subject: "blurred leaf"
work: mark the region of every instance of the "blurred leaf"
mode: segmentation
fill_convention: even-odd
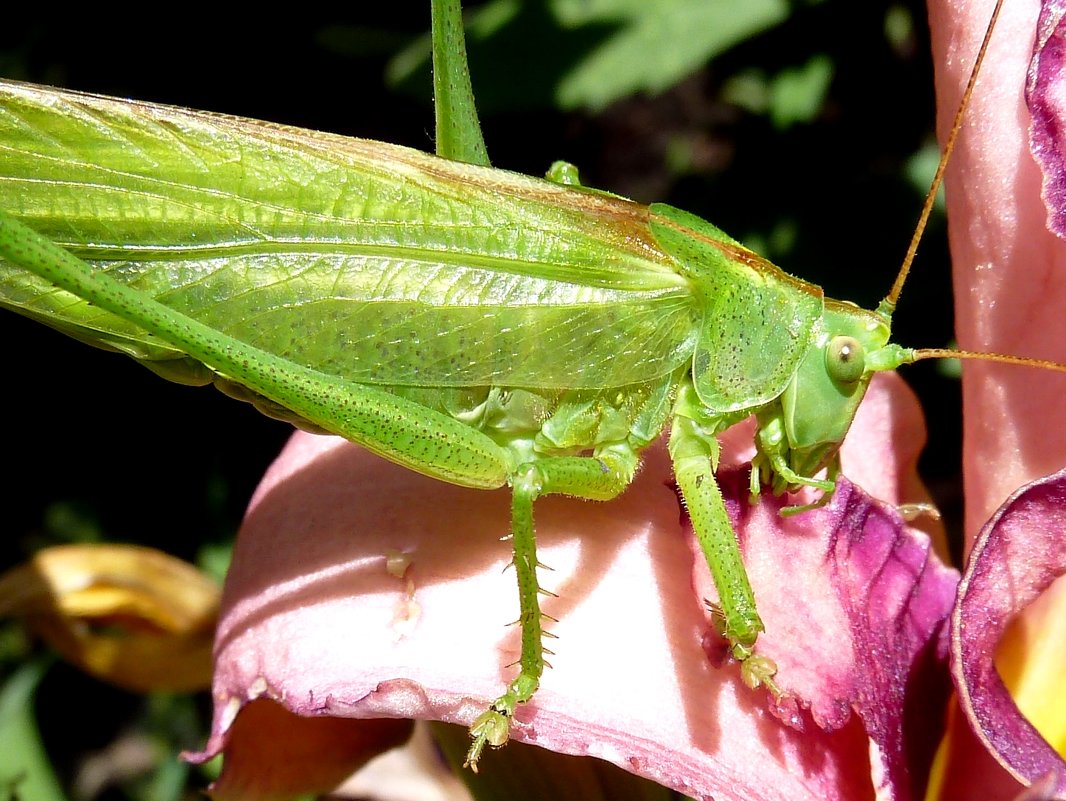
[[[742,6],[728,0],[551,0],[535,3],[520,3],[515,0],[496,0],[467,15],[468,46],[475,91],[481,112],[552,105],[569,110],[582,108],[594,111],[637,92],[659,94],[731,47],[786,20],[790,9],[786,0],[751,0]],[[425,93],[429,89],[423,78],[429,55],[428,35],[398,54],[388,66],[388,83],[409,93]]]
[[[904,50],[913,39],[915,23],[913,17],[908,9],[899,5],[888,8],[885,14],[884,30],[887,39],[896,50]]]
[[[103,534],[93,511],[78,503],[71,501],[58,501],[49,505],[45,510],[43,526],[52,541],[58,541],[66,543],[93,543],[103,540]]]
[[[196,563],[201,571],[221,585],[224,580],[232,559],[233,547],[233,541],[217,543],[209,542],[202,544],[197,553]]]
[[[913,187],[919,197],[924,197],[928,191],[940,159],[941,153],[938,143],[934,141],[929,141],[913,154],[907,161],[905,165],[905,173],[907,180]],[[942,214],[946,214],[946,201],[944,185],[941,185],[937,195],[935,210]]]
[[[149,779],[141,797],[146,801],[177,801],[182,798],[188,779],[190,768],[187,764],[174,758],[168,758],[160,760]]]
[[[725,101],[738,106],[756,114],[765,114],[770,104],[770,87],[767,78],[760,70],[748,69],[737,74],[728,79],[723,85],[722,96]]]
[[[0,797],[16,798],[20,801],[62,801],[65,797],[42,745],[33,710],[34,694],[50,660],[38,659],[24,665],[10,677],[0,690],[0,768]]]
[[[834,71],[831,59],[826,54],[818,54],[801,67],[784,70],[772,81],[770,89],[770,114],[773,125],[779,130],[784,130],[796,123],[812,121],[820,111],[825,100]]]
[[[587,54],[557,86],[556,97],[561,107],[599,109],[622,97],[638,92],[658,93],[671,86],[715,56],[750,37],[782,22],[788,15],[788,5],[782,0],[752,0],[742,6],[711,0],[555,0],[555,11],[562,25],[571,28],[589,25],[609,25],[616,28],[611,36]]]
[[[769,79],[759,70],[750,69],[741,72],[729,79],[723,86],[723,99],[756,114],[768,114],[775,129],[782,132],[795,124],[812,122],[820,112],[827,97],[834,72],[833,60],[827,54],[818,54],[802,66],[783,70]]]

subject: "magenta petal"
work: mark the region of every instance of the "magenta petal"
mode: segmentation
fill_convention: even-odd
[[[1032,118],[1030,129],[1030,147],[1043,173],[1043,196],[1047,210],[1048,228],[1061,237],[1066,238],[1066,2],[1062,0],[1049,0],[1042,3],[1033,55],[1027,78],[1026,99]]]
[[[1066,763],[1017,709],[993,664],[994,650],[1012,618],[1037,598],[1056,578],[1066,573],[1066,551],[1062,546],[1062,533],[1066,528],[1066,470],[1028,484],[1012,496],[983,528],[970,554],[968,566],[959,589],[959,598],[952,622],[952,665],[962,708],[981,739],[1000,764],[1025,785],[1052,773],[1058,776],[1057,791],[1066,792]]]
[[[958,575],[932,555],[928,538],[906,528],[894,509],[872,499],[843,477],[829,506],[790,519],[778,516],[779,502],[765,500],[753,508],[746,500],[747,473],[735,472],[720,477],[738,528],[766,630],[759,650],[777,662],[780,686],[807,711],[798,715],[794,724],[811,731],[807,716],[822,730],[832,732],[846,725],[854,711],[874,747],[870,753],[882,798],[920,797],[942,724],[942,713],[950,690],[944,668],[947,654],[946,621],[953,602]],[[702,583],[709,596],[714,588]]]
[[[701,593],[693,590],[693,558],[679,525],[666,453],[655,447],[628,492],[609,504],[548,497],[537,503],[537,527],[544,585],[559,596],[545,599],[544,610],[555,618],[552,664],[534,701],[520,709],[512,737],[564,753],[596,756],[692,796],[729,800],[870,798],[913,798],[903,752],[922,747],[906,737],[912,713],[924,713],[926,730],[936,731],[939,704],[902,708],[902,688],[926,686],[922,658],[934,654],[954,575],[929,561],[925,544],[900,530],[890,514],[845,485],[833,507],[808,518],[834,520],[831,527],[814,533],[797,518],[767,526],[756,554],[749,545],[757,594],[773,623],[764,644],[811,699],[825,728],[798,732],[767,710],[766,695],[742,687],[736,669],[712,669],[700,645],[708,626]],[[467,724],[503,689],[518,650],[517,601],[507,542],[509,493],[466,490],[416,475],[336,439],[297,435],[268,473],[245,520],[227,583],[216,647],[215,722],[206,753],[249,754],[241,724],[252,699],[271,699],[313,724],[333,719],[424,718]],[[248,760],[227,766],[229,787],[254,786],[255,767]],[[865,452],[885,469],[897,470],[891,442],[880,436]],[[857,540],[852,523],[873,519],[875,532]],[[879,639],[865,617],[887,627]],[[795,570],[799,553],[813,575]],[[490,752],[481,770],[494,769]]]

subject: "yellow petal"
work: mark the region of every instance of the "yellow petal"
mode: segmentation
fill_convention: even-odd
[[[100,679],[133,691],[167,690],[188,691],[209,687],[212,667],[211,653],[220,595],[217,585],[190,565],[158,551],[137,546],[105,544],[60,546],[43,550],[27,562],[0,576],[0,616],[21,617],[67,660]]]
[[[1066,579],[1060,578],[1020,615],[1007,631],[997,650],[996,667],[1020,710],[1059,754],[1066,758]]]

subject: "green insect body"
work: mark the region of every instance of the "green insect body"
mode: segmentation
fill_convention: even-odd
[[[912,360],[913,352],[888,344],[890,308],[871,312],[823,298],[821,289],[791,277],[704,221],[666,205],[647,206],[573,185],[566,169],[552,182],[430,156],[406,148],[227,117],[4,82],[0,86],[0,247],[0,304],[91,343],[127,353],[167,378],[191,384],[211,384],[311,430],[336,433],[413,470],[464,486],[513,488],[512,537],[520,597],[522,645],[518,677],[473,725],[469,762],[475,766],[484,746],[505,743],[515,707],[535,694],[544,665],[532,507],[536,497],[553,493],[606,501],[624,491],[639,465],[640,453],[667,428],[675,475],[719,593],[716,619],[748,684],[776,690],[773,664],[754,651],[763,627],[715,477],[719,432],[753,413],[760,423],[752,481],[779,493],[810,485],[831,493],[835,455],[873,373]]]

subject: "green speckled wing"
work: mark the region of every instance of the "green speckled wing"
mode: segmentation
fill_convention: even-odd
[[[661,377],[691,358],[700,316],[688,282],[650,236],[646,208],[625,200],[567,188],[513,174],[446,161],[405,148],[197,112],[0,82],[0,207],[109,274],[217,330],[298,363],[357,382],[417,386],[522,386],[565,389],[617,386]],[[0,303],[88,341],[125,351],[170,376],[193,382],[210,380],[203,368],[151,334],[0,261]]]

